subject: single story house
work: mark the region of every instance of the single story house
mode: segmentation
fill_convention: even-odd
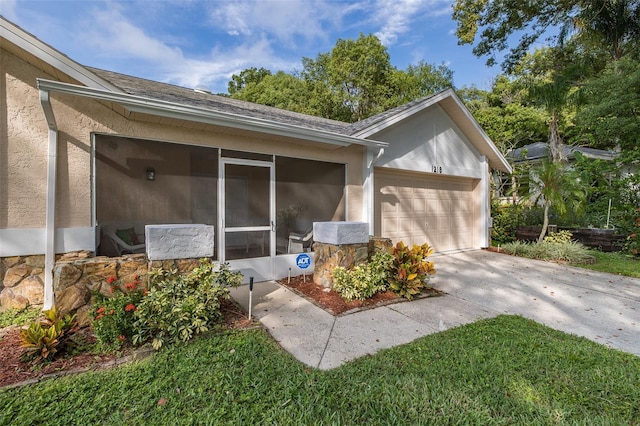
[[[107,229],[136,228],[146,224],[207,224],[215,227],[215,258],[237,268],[251,267],[266,278],[285,277],[295,255],[288,252],[288,234],[294,232],[303,233],[318,221],[366,221],[371,234],[410,244],[430,243],[438,252],[486,247],[489,243],[491,169],[509,173],[512,168],[451,88],[354,124],[339,122],[218,96],[208,93],[81,65],[0,16],[1,77],[0,124],[0,258],[44,254],[44,306],[52,306],[52,271],[56,254],[84,250],[107,254],[115,252],[105,234]]]

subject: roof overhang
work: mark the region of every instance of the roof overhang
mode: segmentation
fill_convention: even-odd
[[[486,156],[491,168],[508,173],[512,173],[512,168],[510,164],[477,122],[472,115],[452,89],[446,89],[399,113],[388,117],[352,135],[357,137],[366,138],[373,136],[381,131],[402,121],[414,115],[419,112],[435,105],[439,105],[449,116],[465,135],[480,154]]]
[[[119,92],[115,93],[109,90],[82,86],[43,79],[37,79],[38,89],[64,94],[83,97],[117,104],[129,111],[144,114],[208,124],[305,140],[333,145],[346,146],[354,144],[370,147],[386,147],[389,143],[315,129],[219,111],[151,98],[138,96]]]
[[[100,88],[116,92],[122,92],[121,90],[91,72],[84,67],[50,46],[37,39],[36,37],[10,22],[0,16],[0,37],[3,38],[33,56],[59,70],[74,80],[89,87]]]

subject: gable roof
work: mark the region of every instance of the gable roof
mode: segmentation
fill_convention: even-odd
[[[52,75],[60,76],[58,70],[73,80],[59,78],[63,82],[38,79],[38,87],[43,90],[59,92],[115,103],[129,111],[223,126],[337,145],[357,144],[372,147],[386,147],[388,143],[374,140],[377,132],[437,103],[446,112],[481,154],[486,156],[492,168],[507,172],[511,172],[511,167],[460,100],[452,89],[419,99],[352,124],[285,110],[198,91],[177,86],[90,67],[83,66],[0,16],[0,36],[11,43],[3,43],[3,48],[8,45],[8,50],[40,68],[48,64]],[[21,55],[20,49],[29,54]]]
[[[549,144],[545,142],[537,142],[512,150],[506,155],[516,163],[534,161],[548,158],[549,154]],[[618,156],[618,153],[612,151],[583,147],[562,144],[562,148],[567,159],[574,159],[574,152],[579,152],[588,158],[594,159],[613,160]]]
[[[366,138],[373,137],[379,132],[404,120],[421,111],[436,105],[441,107],[464,134],[479,153],[487,157],[490,167],[509,173],[513,172],[511,166],[489,137],[480,126],[460,99],[455,93],[453,89],[449,88],[438,93],[413,101],[364,120],[353,125],[356,130],[352,135]]]

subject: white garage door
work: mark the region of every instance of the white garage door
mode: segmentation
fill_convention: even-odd
[[[438,252],[469,248],[474,247],[474,226],[477,209],[474,208],[472,179],[446,177],[437,175],[397,172],[375,169],[375,233],[380,236],[391,238],[394,244],[401,240],[408,245],[428,243]]]

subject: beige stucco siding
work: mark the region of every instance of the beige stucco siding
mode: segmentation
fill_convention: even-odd
[[[228,133],[230,129],[221,129],[208,125],[197,125],[195,130],[192,123],[161,119],[156,123],[129,120],[112,109],[111,105],[84,98],[52,93],[52,104],[59,132],[56,227],[87,227],[92,225],[91,134],[96,133],[231,149],[342,163],[347,164],[347,220],[362,220],[363,146],[339,147],[299,140],[275,138],[268,135],[250,134],[241,135]],[[6,86],[7,100],[2,113],[11,118],[7,136],[3,138],[2,159],[1,176],[0,205],[2,214],[1,228],[44,228],[45,214],[47,150],[47,130],[36,86],[36,78],[53,78],[3,50],[2,57],[3,82]]]
[[[43,119],[37,91],[34,86],[35,80],[39,75],[36,70],[3,50],[0,57],[1,93],[6,94],[0,97],[0,168],[0,227],[24,228],[42,226],[45,214],[46,174],[47,155],[45,146],[43,151],[42,143],[47,141],[47,127]]]

